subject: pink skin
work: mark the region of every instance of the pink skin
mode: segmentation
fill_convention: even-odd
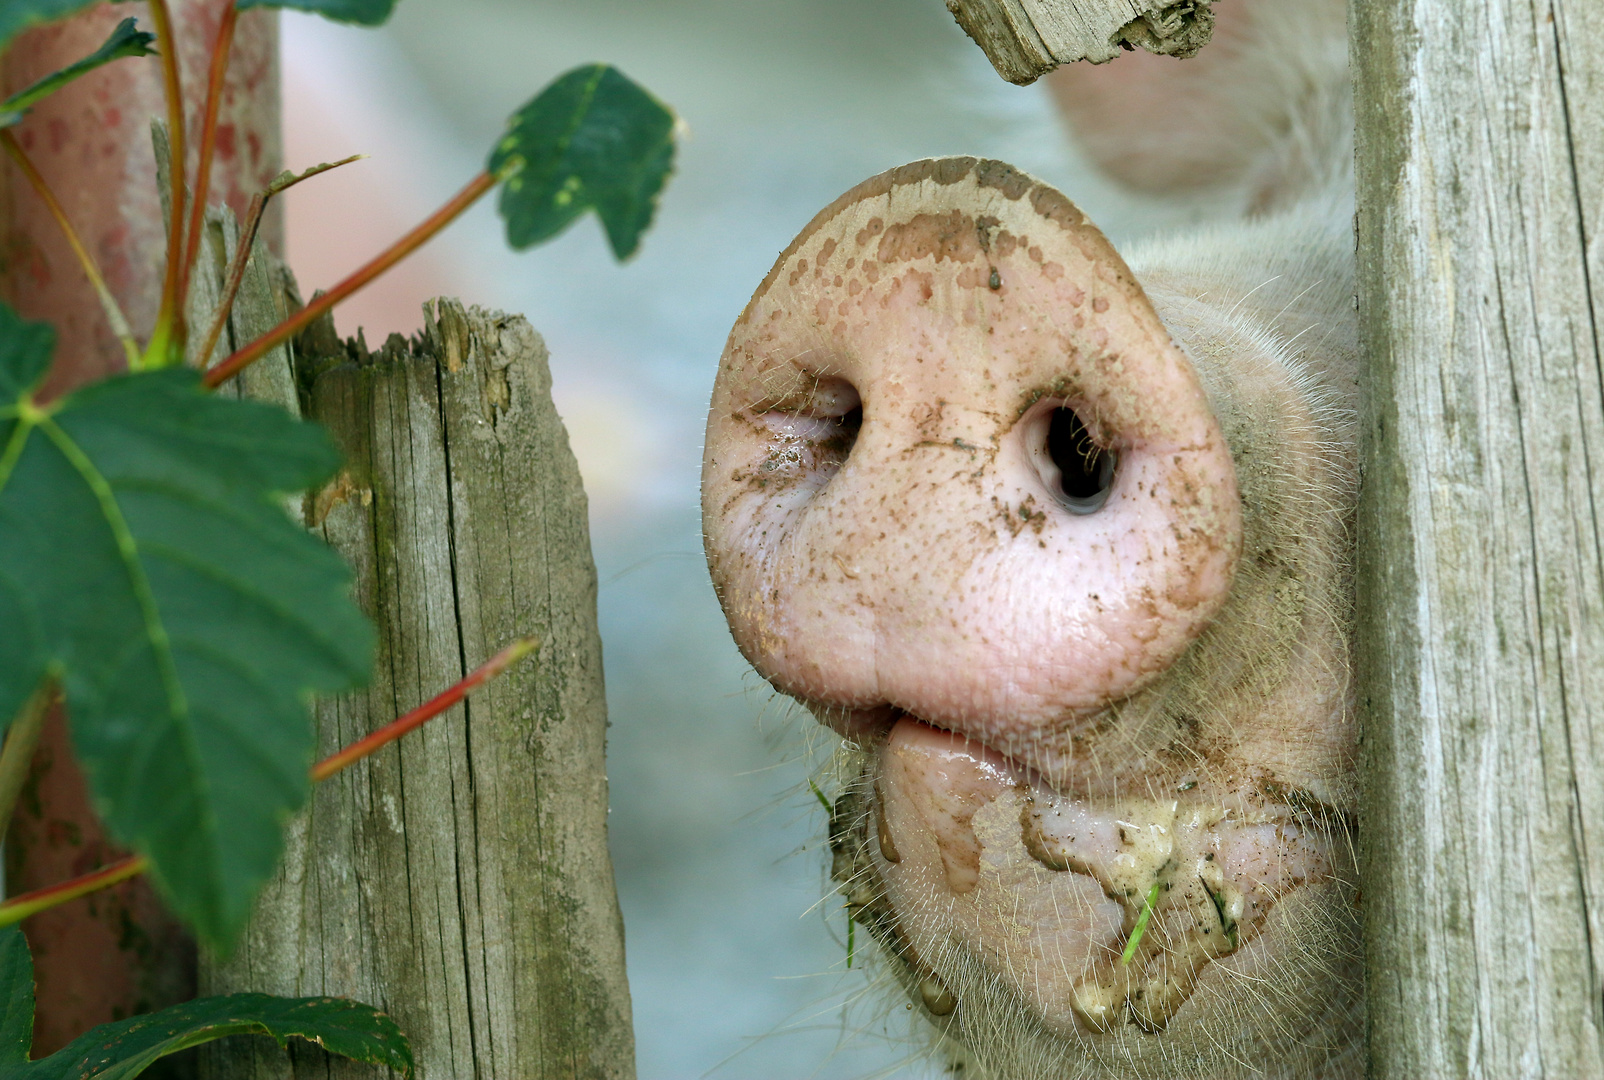
[[[1329,89],[1319,74],[1304,70],[1289,81],[1286,57],[1310,48],[1340,56],[1348,4],[1343,0],[1234,0],[1215,7],[1216,23],[1211,42],[1195,56],[1184,61],[1136,50],[1105,66],[1076,63],[1060,66],[1042,78],[1080,149],[1107,174],[1130,188],[1156,195],[1226,194],[1251,214],[1286,206],[1306,190],[1309,143],[1335,138],[1336,131],[1301,131],[1289,147],[1277,144],[1287,138],[1291,97]],[[1345,64],[1339,58],[1336,71],[1345,84]]]
[[[1220,960],[1221,970],[1210,972],[1208,960],[1235,954],[1238,944],[1251,942],[1273,906],[1294,887],[1329,877],[1332,866],[1322,838],[1311,835],[1286,809],[1205,783],[1156,801],[1137,798],[1098,804],[1063,798],[1047,784],[988,747],[905,718],[894,725],[879,751],[877,829],[881,840],[870,848],[910,956],[942,973],[944,954],[962,948],[994,970],[1008,973],[1045,1027],[1074,1038],[1109,1032],[1124,1023],[1123,1010],[1095,990],[1102,984],[1151,982],[1170,957],[1190,958],[1188,975],[1207,986],[1204,997],[1229,986],[1251,954]],[[1154,880],[1161,888],[1132,964],[1121,959]],[[1196,990],[1190,985],[1161,1015],[1146,1014],[1150,1026],[1163,1027]],[[1021,831],[1021,814],[1034,814],[1034,835]]]
[[[996,180],[905,177],[886,192],[850,192],[795,242],[738,323],[727,348],[709,422],[704,485],[711,562],[736,639],[757,668],[782,690],[829,710],[870,710],[889,706],[1029,758],[1043,732],[1064,732],[1162,673],[1198,634],[1228,594],[1242,534],[1232,461],[1195,375],[1111,247],[1061,196],[1042,213],[1012,175]],[[1038,452],[1046,412],[1066,400],[1120,464],[1106,503],[1094,513],[1074,513],[1055,493]],[[841,417],[861,402],[862,430],[839,472],[831,440]]]
[[[1059,66],[1042,80],[1078,139],[1079,145],[1104,171],[1130,187],[1153,193],[1168,194],[1232,182],[1252,157],[1242,149],[1266,140],[1265,125],[1243,108],[1226,108],[1264,64],[1252,34],[1252,17],[1258,8],[1286,0],[1241,0],[1216,12],[1216,28],[1207,47],[1184,63],[1137,49],[1103,66],[1078,63]]]
[[[736,641],[760,673],[868,752],[858,832],[833,838],[852,904],[898,959],[933,1019],[956,1016],[955,1037],[981,1056],[998,1050],[989,1032],[1040,1030],[1060,1063],[1088,1053],[1116,1075],[1156,1075],[1232,1023],[1222,1076],[1248,1045],[1286,1045],[1294,1056],[1327,1039],[1321,1001],[1297,999],[1316,982],[1297,973],[1326,963],[1307,943],[1340,940],[1345,899],[1333,849],[1352,752],[1340,616],[1341,499],[1326,496],[1329,433],[1284,354],[1239,317],[1244,303],[1202,304],[1210,289],[1176,273],[1162,285],[1173,322],[1208,359],[1195,367],[1109,243],[1059,194],[995,162],[952,159],[908,165],[862,184],[822,212],[779,259],[730,335],[714,393],[704,460],[704,515],[710,569]],[[1100,502],[1066,496],[1047,432],[1060,409],[1073,410],[1094,447],[1118,459]],[[1241,1023],[1245,986],[1270,986],[1252,1024]],[[1264,319],[1305,317],[1271,289]],[[1250,523],[1238,487],[1239,461],[1256,500]],[[1210,401],[1230,407],[1231,444]]]

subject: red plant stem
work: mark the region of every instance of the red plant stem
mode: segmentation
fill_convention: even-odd
[[[264,211],[269,200],[276,195],[311,177],[360,159],[364,155],[354,155],[338,162],[321,164],[296,175],[282,174],[265,189],[253,196],[243,224],[237,249],[212,325],[200,349],[195,353],[202,369],[206,368],[226,326],[243,279]]]
[[[203,370],[208,366],[210,358],[227,326],[234,301],[240,288],[267,200],[265,194],[259,192],[253,197],[241,232],[235,256],[211,327],[196,354],[199,367]]]
[[[297,313],[206,372],[203,381],[208,388],[215,388],[283,342],[295,336],[324,314],[381,275],[423,244],[471,206],[498,182],[498,177],[485,171],[479,175],[431,216],[386,250]]]
[[[537,648],[539,644],[534,638],[524,638],[512,643],[458,683],[412,711],[318,763],[311,771],[313,782],[321,782],[404,735],[463,700],[472,690],[502,673],[505,669]]]
[[[143,855],[132,855],[88,874],[11,898],[0,904],[0,926],[10,925],[30,916],[116,884],[145,872],[149,866],[149,860]]]
[[[460,702],[479,686],[500,675],[512,665],[538,648],[538,640],[523,637],[510,644],[458,683],[412,711],[323,760],[313,767],[310,774],[313,782],[321,782],[411,731]],[[82,876],[0,902],[0,928],[28,917],[144,873],[150,866],[147,856],[134,855]]]
[[[125,316],[84,244],[48,185],[9,128],[0,129],[0,143],[40,197],[59,226],[78,260],[99,300],[112,330],[122,343],[130,368],[139,364],[139,350]]]
[[[187,296],[189,282],[199,252],[200,240],[203,229],[213,161],[215,153],[220,103],[239,11],[233,2],[228,2],[224,9],[212,55],[204,113],[193,202],[184,256],[177,288],[180,299]],[[181,170],[175,168],[175,188],[181,175]]]
[[[182,90],[177,53],[178,46],[166,0],[150,0],[149,11],[160,44],[164,75],[164,88],[167,105],[171,160],[171,210],[167,251],[167,268],[154,337],[164,351],[171,347],[169,342],[183,342],[183,297],[180,292],[183,275],[184,225],[186,202],[186,148]],[[158,363],[166,363],[166,356],[155,356]]]

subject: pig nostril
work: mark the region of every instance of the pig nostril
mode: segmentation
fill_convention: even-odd
[[[840,436],[849,447],[856,439],[861,428],[863,420],[863,410],[861,404],[841,416],[838,422],[840,426]]]
[[[798,478],[810,476],[816,488],[829,480],[843,465],[854,447],[863,423],[863,405],[856,388],[842,378],[822,378],[801,392],[771,403],[762,413],[762,419],[774,436],[765,448],[765,459],[759,468],[766,480],[788,475]]]
[[[1053,411],[1046,436],[1046,454],[1059,471],[1058,483],[1062,500],[1071,511],[1084,514],[1094,512],[1105,503],[1112,485],[1117,458],[1113,451],[1099,447],[1080,418],[1072,408],[1060,407]]]
[[[862,407],[860,403],[840,415],[819,417],[817,438],[821,454],[819,465],[824,471],[832,473],[840,467],[851,453],[861,429],[863,418]]]

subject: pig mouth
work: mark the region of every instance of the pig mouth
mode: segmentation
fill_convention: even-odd
[[[962,1027],[964,997],[982,981],[1003,980],[1045,1029],[1083,1040],[1161,1037],[1217,968],[1254,949],[1276,908],[1296,891],[1342,878],[1337,838],[1348,830],[1341,816],[1263,778],[1219,777],[1194,769],[1157,777],[1123,794],[1089,797],[1059,793],[1027,766],[967,736],[937,728],[898,710],[876,710],[848,736],[859,746],[855,777],[834,805],[830,826],[832,873],[854,918],[894,957],[910,993],[939,1024]],[[1240,972],[1223,971],[1213,981],[1240,981]]]

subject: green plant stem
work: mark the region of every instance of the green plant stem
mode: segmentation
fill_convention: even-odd
[[[495,186],[501,178],[496,174],[485,172],[480,174],[436,212],[386,250],[298,312],[253,342],[241,348],[206,373],[203,380],[207,387],[214,388],[235,375],[278,345],[295,336],[337,305],[377,278],[435,235]]]
[[[190,280],[199,252],[215,152],[220,104],[239,10],[232,1],[225,6],[212,54],[198,158],[197,172],[185,250],[177,288],[179,297],[187,297]],[[182,173],[175,170],[175,187],[179,186]]]
[[[177,56],[178,46],[166,0],[150,0],[149,11],[161,49],[170,143],[171,202],[166,271],[162,296],[154,330],[141,366],[166,367],[181,359],[186,336],[181,289],[183,277],[184,229],[186,214],[186,150],[182,87]]]
[[[299,174],[284,172],[253,198],[240,234],[240,239],[218,307],[217,311],[202,347],[196,354],[200,359],[200,365],[204,369],[226,326],[245,273],[257,232],[268,201],[278,194],[311,177],[361,159],[366,155],[357,154],[336,162],[317,165]]]
[[[58,224],[97,295],[111,329],[121,342],[130,368],[137,368],[140,360],[139,348],[125,316],[85,246],[51,190],[10,130],[0,128],[0,143],[30,183]]]
[[[539,648],[535,638],[521,638],[507,646],[457,684],[377,731],[319,762],[311,771],[311,780],[320,782],[392,742],[458,703],[476,688],[502,674],[512,665]],[[87,874],[0,902],[0,928],[141,874],[149,868],[149,860],[144,855],[134,855]],[[10,738],[0,752],[0,762],[10,752]]]
[[[42,728],[50,706],[57,699],[58,687],[54,676],[48,676],[39,685],[10,724],[0,754],[0,837],[6,834],[16,802],[27,779]]]
[[[311,771],[313,782],[321,782],[399,738],[463,700],[474,689],[499,675],[511,665],[539,648],[535,638],[523,638],[512,643],[458,683],[412,711],[320,762]]]

